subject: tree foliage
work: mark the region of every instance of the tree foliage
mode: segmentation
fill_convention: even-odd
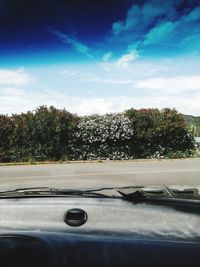
[[[64,109],[57,109],[51,105],[51,107],[41,106],[33,112],[30,111],[19,115],[14,114],[10,116],[0,115],[0,162],[39,160],[82,159],[121,159],[144,158],[167,158],[188,156],[192,155],[195,147],[194,140],[194,132],[183,116],[175,110],[167,109],[160,110],[156,109],[130,109],[123,113],[100,115],[95,115],[79,117],[70,113]]]
[[[0,115],[0,162],[4,162],[9,161],[9,155],[8,157],[10,147],[11,145],[10,140],[11,142],[11,137],[13,133],[14,128],[14,124],[12,120],[9,116],[5,115]]]
[[[67,155],[70,154],[70,143],[76,130],[79,120],[77,116],[73,115],[65,110],[66,109],[60,110],[52,107],[41,106],[34,111],[36,112],[31,112],[23,113],[19,115],[13,115],[7,119],[12,123],[13,127],[9,132],[7,136],[8,141],[7,150],[6,154],[10,161],[26,161],[31,159],[34,160],[58,160]],[[1,143],[4,143],[2,139]]]
[[[197,135],[198,136],[200,136],[200,116],[185,115],[183,115],[188,123],[196,127]]]
[[[131,146],[132,153],[135,154],[135,157],[168,157],[166,156],[172,157],[178,155],[190,154],[194,148],[194,135],[184,117],[174,109],[169,109],[167,108],[162,110],[154,109],[139,109],[141,110],[130,109],[126,111],[126,114],[129,118],[131,120],[132,126],[135,130],[135,133],[132,139]]]

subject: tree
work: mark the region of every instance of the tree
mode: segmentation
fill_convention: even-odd
[[[6,115],[0,115],[0,162],[6,162],[10,160],[8,150],[9,152],[10,146],[10,140],[13,133],[14,125],[10,117]]]
[[[161,110],[155,109],[142,109],[138,110],[130,109],[125,112],[132,124],[132,128],[135,129],[131,144],[131,150],[135,157],[150,157],[156,153],[161,156],[171,155],[178,151],[182,153],[192,151],[194,148],[194,137],[190,130],[189,124],[188,124],[183,116],[174,109],[165,109]]]

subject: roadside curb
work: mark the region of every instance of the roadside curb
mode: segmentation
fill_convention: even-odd
[[[152,162],[171,161],[190,160],[200,160],[200,157],[196,157],[192,158],[186,158],[168,159],[142,159],[124,160],[88,160],[64,161],[51,161],[33,162],[18,162],[4,163],[0,163],[0,167],[7,166],[21,166],[26,165],[24,166],[31,165],[29,166],[38,165],[49,165],[53,164],[58,165],[75,164],[86,163],[93,163],[97,164],[97,163],[101,164],[102,163],[106,164],[113,163],[135,163]]]

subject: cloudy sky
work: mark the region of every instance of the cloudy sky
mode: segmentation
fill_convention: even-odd
[[[149,1],[135,0],[37,0],[0,0],[0,112],[5,114],[18,113],[34,109],[40,105],[53,105],[59,108],[65,107],[69,111],[80,114],[102,113],[122,111],[130,107],[139,108],[163,108],[168,107],[175,108],[180,112],[187,114],[200,115],[200,0],[153,0]]]

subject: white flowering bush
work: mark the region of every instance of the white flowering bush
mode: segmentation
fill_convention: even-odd
[[[149,158],[160,159],[170,159],[183,158],[194,157],[195,155],[195,151],[191,149],[186,149],[185,151],[181,151],[177,150],[175,151],[169,148],[164,148],[160,146],[159,146],[156,152],[149,157]]]
[[[78,130],[76,134],[76,138],[72,148],[73,153],[72,158],[75,159],[90,159],[128,159],[132,158],[129,149],[129,144],[131,139],[133,135],[133,129],[130,122],[129,118],[121,113],[116,114],[96,115],[82,117],[78,126]]]

